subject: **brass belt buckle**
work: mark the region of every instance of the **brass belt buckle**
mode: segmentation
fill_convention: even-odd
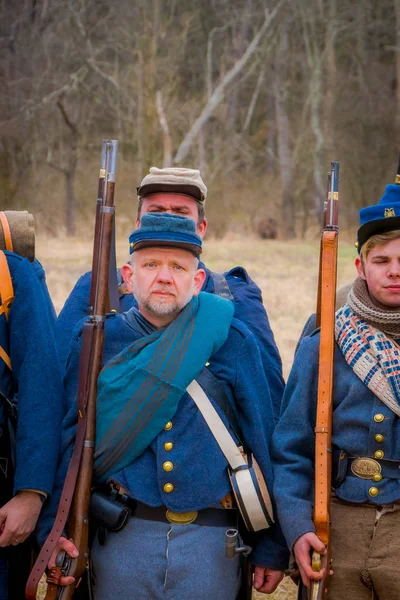
[[[382,468],[380,464],[375,460],[371,458],[365,458],[361,457],[354,460],[351,466],[351,470],[353,474],[360,478],[365,479],[373,479],[373,476],[381,473]]]
[[[178,512],[172,511],[167,509],[166,513],[166,517],[169,522],[174,524],[181,525],[185,525],[193,523],[197,519],[198,515],[198,511]]]

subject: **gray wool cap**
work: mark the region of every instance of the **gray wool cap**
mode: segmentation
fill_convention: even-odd
[[[162,192],[172,192],[181,193],[192,197],[199,202],[205,203],[207,195],[207,188],[202,178],[199,170],[184,168],[166,168],[160,169],[156,167],[151,167],[149,174],[144,177],[141,183],[137,188],[138,197],[143,197],[153,193]]]

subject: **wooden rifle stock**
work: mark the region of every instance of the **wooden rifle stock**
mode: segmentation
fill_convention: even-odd
[[[118,141],[112,140],[104,140],[102,148],[102,168],[104,156],[104,182],[100,171],[99,191],[103,202],[97,201],[96,216],[91,297],[91,313],[83,328],[78,390],[78,422],[76,439],[55,522],[34,566],[27,584],[26,595],[27,600],[35,600],[37,585],[65,527],[68,518],[68,536],[79,550],[79,557],[73,560],[61,552],[57,558],[57,563],[49,575],[49,587],[46,599],[70,600],[87,566],[89,552],[88,543],[89,509],[95,439],[97,381],[102,365],[105,318],[109,301],[109,280],[111,245],[113,240],[114,202],[114,191]],[[66,587],[57,586],[61,575],[74,576],[75,583]]]
[[[310,600],[321,600],[327,597],[326,593],[330,572],[330,498],[331,492],[332,446],[332,397],[333,393],[335,305],[336,295],[338,239],[338,207],[339,163],[333,161],[328,179],[328,195],[325,209],[324,224],[321,241],[319,289],[318,293],[317,322],[320,327],[320,338],[317,411],[315,433],[315,476],[314,509],[313,518],[317,535],[327,548],[326,556],[314,552],[312,559],[313,569],[317,571],[324,567],[325,572],[323,580],[311,582],[309,596]]]

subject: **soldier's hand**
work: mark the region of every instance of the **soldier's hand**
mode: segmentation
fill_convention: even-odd
[[[298,538],[293,548],[297,564],[299,568],[303,583],[306,587],[310,587],[310,580],[319,580],[323,578],[324,574],[324,569],[318,572],[312,570],[311,563],[311,552],[313,549],[323,555],[327,552],[326,548],[323,542],[312,532],[308,532]]]
[[[254,589],[261,593],[270,594],[274,592],[277,587],[284,577],[284,572],[266,568],[260,566],[256,566],[255,568],[253,584]]]
[[[59,553],[63,551],[72,558],[78,558],[79,553],[76,547],[73,542],[63,537],[60,537],[59,541],[50,559],[48,564],[48,568],[50,569],[56,566],[56,560]],[[57,584],[61,586],[66,586],[74,583],[75,578],[71,576],[61,576]]]
[[[30,491],[21,491],[8,502],[0,508],[0,547],[12,545],[17,545],[25,540],[34,529],[42,507],[41,497],[38,493]]]

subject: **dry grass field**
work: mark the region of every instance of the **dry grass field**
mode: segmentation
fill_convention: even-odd
[[[262,289],[263,298],[282,358],[286,378],[289,373],[297,340],[307,318],[315,309],[315,305],[319,252],[319,241],[308,242],[292,241],[261,241],[257,239],[231,236],[224,240],[207,240],[203,256],[205,264],[214,271],[222,272],[236,265],[244,266]],[[91,231],[89,231],[87,240],[76,239],[38,238],[36,254],[46,269],[48,285],[58,313],[78,277],[91,267]],[[341,242],[338,273],[338,287],[352,281],[355,275],[354,261],[356,250],[352,244]],[[268,598],[275,600],[291,600],[295,598],[295,587],[289,579],[285,579],[276,592]],[[128,253],[127,242],[120,238],[117,243],[118,264],[120,265],[127,259]],[[253,598],[259,600],[267,596],[255,593]]]
[[[293,353],[300,333],[307,318],[315,309],[319,251],[319,241],[308,242],[292,241],[288,242],[271,240],[262,241],[255,238],[236,237],[232,235],[226,240],[206,240],[203,256],[204,261],[212,271],[222,272],[236,265],[243,265],[262,290],[264,302],[283,362],[285,378],[288,375],[293,358]],[[89,231],[87,240],[77,239],[65,239],[38,237],[36,253],[46,270],[48,285],[57,312],[59,312],[78,277],[91,268],[92,238],[92,231]],[[356,274],[354,263],[356,251],[353,245],[342,241],[339,253],[338,287],[352,280]],[[128,245],[125,239],[117,239],[117,263],[121,266],[128,256]]]

